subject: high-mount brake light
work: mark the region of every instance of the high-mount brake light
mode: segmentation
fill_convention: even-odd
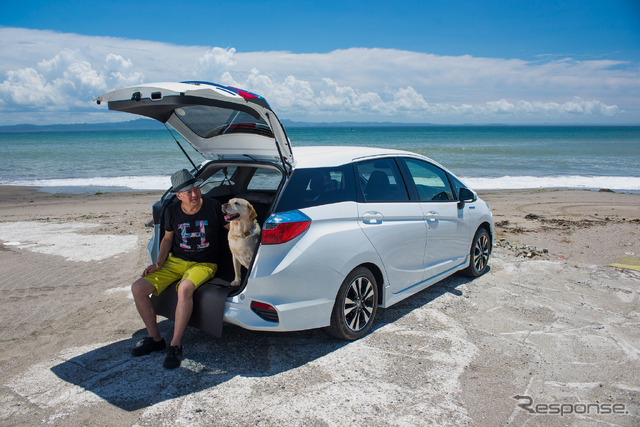
[[[279,244],[287,242],[297,237],[306,231],[311,224],[311,219],[299,211],[290,211],[271,215],[264,224],[261,242],[264,245]]]

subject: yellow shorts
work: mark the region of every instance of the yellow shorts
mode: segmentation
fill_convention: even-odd
[[[218,268],[217,264],[211,263],[199,263],[190,261],[186,261],[169,254],[161,269],[147,274],[144,278],[156,288],[154,295],[158,295],[168,287],[172,283],[176,281],[189,280],[194,283],[196,289],[202,284],[213,278]]]

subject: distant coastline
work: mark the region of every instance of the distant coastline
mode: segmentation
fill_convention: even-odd
[[[33,124],[23,124],[0,126],[0,133],[59,132],[87,132],[98,131],[137,130],[160,130],[165,129],[163,124],[154,120],[148,119],[138,119],[134,120],[122,122],[98,123],[68,124],[35,125]]]
[[[565,127],[588,128],[619,128],[640,127],[640,124],[573,124],[569,123],[563,124],[503,124],[499,123],[481,124],[445,124],[421,123],[373,122],[301,122],[285,119],[281,121],[285,128],[342,128],[385,127],[422,127],[445,128],[449,127],[456,128],[466,127],[473,128],[480,128],[503,127],[508,128],[527,127],[531,128],[540,127],[560,128]],[[31,124],[21,124],[0,126],[0,133],[75,132],[112,131],[130,131],[165,130],[164,125],[152,119],[141,118],[133,120],[120,122],[66,124],[35,125]]]

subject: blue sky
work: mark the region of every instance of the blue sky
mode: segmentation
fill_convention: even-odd
[[[3,1],[0,31],[0,124],[91,122],[130,119],[91,104],[91,99],[105,91],[132,84],[162,80],[205,80],[234,85],[265,95],[281,118],[304,121],[340,121],[345,120],[450,123],[640,123],[640,0],[569,1],[350,1],[170,1]]]

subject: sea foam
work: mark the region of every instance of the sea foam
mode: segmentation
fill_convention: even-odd
[[[0,185],[8,185],[21,186],[40,187],[45,190],[53,188],[86,188],[88,192],[92,189],[135,190],[167,190],[171,185],[169,176],[132,176],[110,177],[77,178],[57,179],[18,180],[11,182],[0,182]]]
[[[465,183],[475,190],[525,189],[561,188],[576,189],[608,189],[620,191],[640,191],[640,177],[604,176],[587,176],[571,175],[569,176],[507,176],[491,178],[487,177],[472,177],[462,178]]]
[[[501,190],[558,188],[579,189],[609,189],[619,191],[629,191],[636,192],[640,191],[640,177],[602,176],[560,175],[556,176],[513,176],[491,177],[460,177],[471,188],[475,190]],[[148,190],[167,190],[170,186],[170,176],[132,176],[56,179],[21,180],[0,182],[0,185],[8,185],[38,187],[47,192],[55,191],[66,192],[115,191]]]

